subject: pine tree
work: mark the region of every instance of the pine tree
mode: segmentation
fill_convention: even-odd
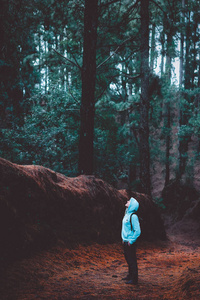
[[[96,70],[96,55],[97,33],[98,11],[98,0],[85,0],[84,25],[84,34],[83,55],[82,78],[82,86],[81,109],[81,123],[80,128],[79,151],[79,164],[78,168],[80,174],[93,174],[94,170],[93,169],[94,152],[93,148],[94,136],[94,127],[95,105],[95,92]]]
[[[151,193],[150,168],[150,162],[149,139],[149,0],[141,0],[141,9],[140,13],[141,17],[141,89],[140,112],[140,138],[139,142],[140,162],[140,179],[142,190],[146,193],[150,195]]]

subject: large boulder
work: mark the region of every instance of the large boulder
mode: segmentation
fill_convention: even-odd
[[[98,179],[93,176],[79,176],[74,178],[70,178],[46,168],[39,166],[30,165],[26,166],[21,166],[0,158],[0,232],[1,246],[0,251],[1,259],[18,257],[59,243],[66,246],[71,246],[77,243],[86,243],[90,242],[109,243],[120,240],[121,224],[125,208],[124,205],[129,196],[125,191],[119,191],[102,180]],[[141,194],[133,193],[141,205],[140,212],[145,221],[144,238],[163,238],[165,233],[162,221],[155,205],[149,197]]]
[[[18,254],[22,252],[29,252],[38,248],[51,245],[59,241],[68,244],[91,241],[106,242],[112,242],[120,237],[121,221],[123,214],[123,197],[118,191],[108,184],[103,181],[92,176],[81,176],[74,178],[68,178],[63,175],[41,166],[22,166],[14,164],[3,159],[0,159],[0,232],[2,245],[1,250],[4,254],[10,252]]]

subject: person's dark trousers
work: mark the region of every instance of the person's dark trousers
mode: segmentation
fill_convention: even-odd
[[[127,242],[124,242],[124,255],[128,265],[129,273],[129,278],[132,279],[136,284],[138,281],[138,268],[137,264],[136,249],[136,244],[133,244],[129,246]]]

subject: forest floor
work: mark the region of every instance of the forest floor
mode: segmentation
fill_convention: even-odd
[[[59,299],[63,300],[68,299],[155,299],[200,299],[200,239],[197,233],[199,229],[192,221],[178,222],[172,226],[167,225],[168,241],[152,243],[148,242],[139,242],[137,251],[139,271],[139,281],[138,285],[127,285],[122,279],[127,273],[127,266],[124,259],[122,245],[118,243],[106,245],[101,245],[95,244],[87,246],[80,245],[73,249],[63,248],[57,248],[42,252],[31,258],[22,259],[9,266],[1,276],[0,280],[0,300],[6,300]]]

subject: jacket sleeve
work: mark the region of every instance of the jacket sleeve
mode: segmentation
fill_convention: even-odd
[[[132,243],[136,242],[137,239],[140,235],[141,234],[141,230],[139,220],[137,215],[135,214],[133,214],[131,218],[132,225],[133,229],[133,235],[131,237],[130,242],[129,240],[130,244],[134,244]]]

